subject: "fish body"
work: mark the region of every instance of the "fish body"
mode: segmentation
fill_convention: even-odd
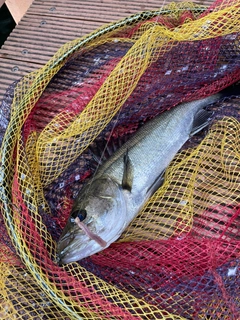
[[[69,218],[57,245],[58,264],[64,264],[82,259],[102,250],[118,239],[129,224],[140,211],[144,205],[152,195],[162,184],[164,172],[178,151],[190,137],[208,124],[211,115],[203,108],[220,99],[221,94],[218,94],[199,100],[181,104],[147,122],[119,149],[104,163],[100,166],[93,178],[83,187],[76,199]],[[77,225],[74,219],[79,216],[84,225],[94,234],[104,241],[104,245],[89,235]]]

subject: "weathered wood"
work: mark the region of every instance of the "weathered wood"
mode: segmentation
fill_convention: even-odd
[[[3,46],[0,50],[0,102],[2,99],[3,95],[7,88],[11,83],[27,73],[43,66],[64,43],[82,36],[109,22],[115,21],[141,11],[158,9],[164,4],[171,2],[171,1],[156,0],[142,1],[133,0],[129,1],[125,0],[104,0],[100,1],[94,0],[83,1],[75,0],[34,0],[27,12],[13,31]],[[204,1],[196,1],[197,4],[208,5],[213,2],[212,0]]]

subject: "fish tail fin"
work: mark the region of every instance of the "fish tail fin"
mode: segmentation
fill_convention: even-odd
[[[196,133],[200,131],[207,126],[208,126],[212,119],[213,113],[215,112],[208,110],[204,109],[200,109],[195,115],[192,128],[190,135],[191,136],[195,135]],[[238,82],[224,89],[217,94],[209,97],[208,103],[210,104],[219,101],[223,101],[227,99],[227,100],[232,98],[237,97],[240,95],[240,82]]]
[[[208,111],[204,109],[200,109],[196,114],[194,118],[192,129],[190,135],[190,137],[194,135],[198,132],[200,131],[207,126],[210,122],[212,118],[213,113],[212,111]]]
[[[238,82],[232,85],[227,87],[218,93],[220,94],[220,98],[225,100],[226,99],[232,98],[236,97],[240,95],[240,82]]]

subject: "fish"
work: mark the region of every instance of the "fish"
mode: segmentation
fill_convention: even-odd
[[[75,262],[92,255],[105,249],[118,239],[131,222],[135,218],[152,195],[163,184],[165,171],[177,153],[189,138],[207,126],[212,119],[212,112],[207,111],[205,107],[220,100],[223,96],[222,92],[202,99],[180,104],[148,121],[127,141],[103,163],[99,167],[94,175],[81,189],[75,200],[69,217],[57,244],[56,260],[59,265]]]

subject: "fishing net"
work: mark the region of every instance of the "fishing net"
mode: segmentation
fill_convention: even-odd
[[[1,150],[0,193],[1,197],[0,234],[0,319],[231,319],[237,319],[240,311],[240,278],[238,269],[240,256],[240,195],[239,191],[240,175],[240,100],[238,95],[208,107],[214,111],[211,125],[204,131],[191,138],[176,156],[167,170],[164,183],[129,226],[118,241],[102,252],[77,262],[61,266],[57,266],[55,248],[77,193],[96,170],[93,150],[127,139],[148,120],[182,102],[194,100],[214,94],[240,80],[239,0],[217,1],[209,8],[187,2],[168,5],[157,11],[143,12],[106,26],[82,38],[70,42],[63,46],[43,68],[24,77],[9,88],[1,108]]]

